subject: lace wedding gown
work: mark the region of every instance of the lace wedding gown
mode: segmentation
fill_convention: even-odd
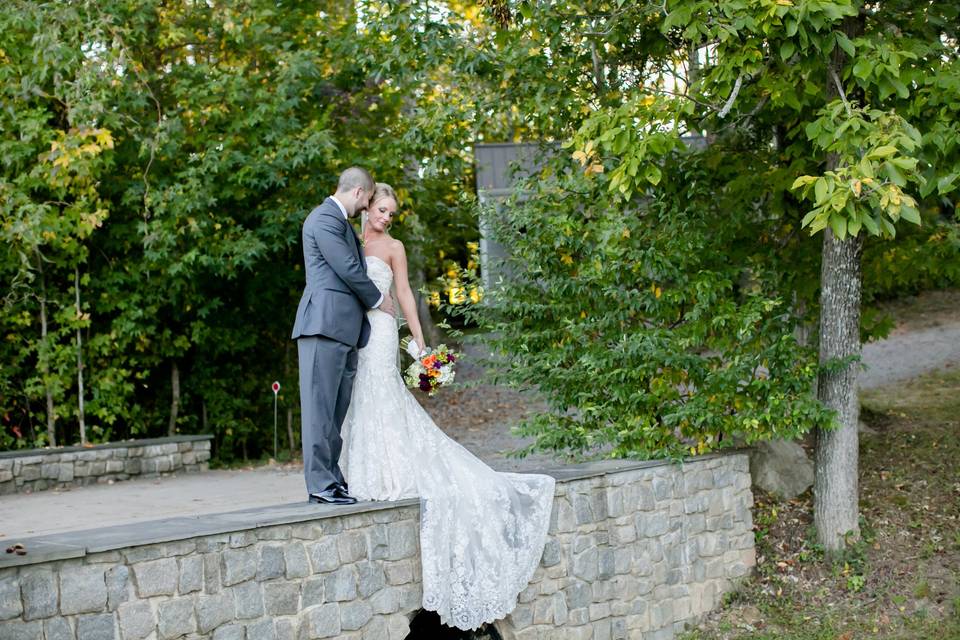
[[[397,366],[398,332],[394,317],[378,310],[368,311],[372,331],[368,345],[360,351],[352,401],[342,429],[344,448],[339,461],[351,494],[361,500],[391,500],[420,497],[420,533],[424,608],[439,613],[442,623],[462,629],[473,629],[508,615],[516,606],[518,594],[527,586],[541,558],[550,519],[555,481],[551,476],[496,472],[442,432],[405,386]],[[369,277],[386,296],[394,277],[387,263],[372,255],[366,259]]]

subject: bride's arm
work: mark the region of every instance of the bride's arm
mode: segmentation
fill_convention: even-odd
[[[415,299],[409,284],[407,260],[404,247],[400,241],[396,241],[392,257],[392,268],[394,272],[398,302],[409,327],[413,338],[421,349],[426,347],[417,311]]]

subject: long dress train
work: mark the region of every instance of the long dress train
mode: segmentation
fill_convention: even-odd
[[[551,476],[496,472],[440,430],[404,384],[397,365],[398,333],[394,317],[375,309],[367,313],[372,326],[368,345],[360,350],[352,400],[342,431],[345,445],[339,461],[351,494],[362,500],[393,500],[415,497],[421,498],[420,531],[424,608],[437,612],[444,624],[470,630],[508,615],[516,605],[519,593],[528,585],[542,555],[551,513],[555,482]],[[394,279],[390,267],[380,258],[368,256],[368,274],[385,295]]]

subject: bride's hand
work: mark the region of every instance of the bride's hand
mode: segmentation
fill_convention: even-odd
[[[411,338],[408,343],[406,347],[406,351],[414,360],[418,360],[421,349],[415,340]]]

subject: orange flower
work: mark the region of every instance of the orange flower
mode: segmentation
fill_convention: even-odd
[[[422,360],[422,363],[425,367],[430,368],[436,363],[437,359],[435,354],[431,354]]]
[[[439,377],[441,374],[440,370],[436,369],[430,369],[428,372],[428,376],[435,378]]]

